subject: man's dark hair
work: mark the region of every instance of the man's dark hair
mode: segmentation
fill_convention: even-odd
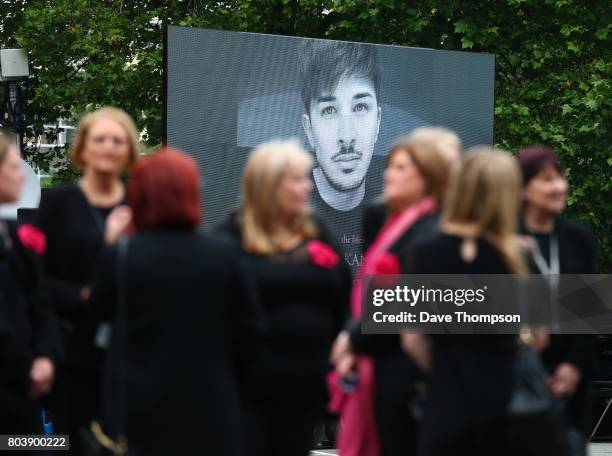
[[[310,103],[312,99],[325,93],[329,94],[333,93],[342,77],[360,76],[367,80],[372,81],[377,99],[379,92],[382,70],[377,51],[375,45],[312,39],[305,39],[299,48],[299,57],[301,85],[301,96],[306,112],[310,113]]]

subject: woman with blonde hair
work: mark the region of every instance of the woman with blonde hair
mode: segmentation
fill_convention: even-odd
[[[47,237],[47,250],[44,257],[46,280],[45,287],[62,321],[63,337],[66,348],[66,359],[58,373],[58,382],[52,405],[56,432],[73,436],[70,447],[74,454],[81,454],[78,429],[87,425],[98,412],[103,339],[104,333],[93,318],[88,303],[95,264],[104,242],[106,227],[127,224],[125,208],[116,209],[124,203],[126,192],[122,176],[136,161],[139,155],[138,132],[131,118],[124,112],[116,108],[106,107],[85,115],[79,123],[77,134],[70,151],[74,166],[83,172],[80,181],[48,190],[44,195],[39,209],[38,224]]]
[[[416,334],[403,334],[402,341],[404,348],[424,369],[431,370],[430,399],[420,434],[418,456],[504,454],[504,446],[499,433],[504,427],[504,416],[511,394],[516,344],[513,335],[456,335],[432,336],[432,351],[424,336]],[[402,272],[413,274],[520,274],[526,272],[515,231],[520,203],[521,179],[517,163],[510,154],[502,151],[479,148],[468,153],[459,171],[451,183],[441,219],[441,233],[434,238],[401,254]]]
[[[419,127],[411,132],[409,137],[411,141],[432,144],[436,149],[440,153],[453,164],[458,164],[461,159],[461,141],[458,135],[452,131],[442,127]]]
[[[247,445],[253,455],[306,456],[309,452],[315,426],[324,416],[326,394],[325,379],[328,369],[328,354],[332,341],[341,328],[347,314],[351,277],[335,238],[320,221],[310,214],[309,201],[312,185],[310,178],[312,157],[294,142],[275,142],[260,145],[249,157],[243,175],[243,205],[220,230],[241,248],[248,269],[254,279],[267,326],[262,348],[258,352],[244,389],[247,414]]]

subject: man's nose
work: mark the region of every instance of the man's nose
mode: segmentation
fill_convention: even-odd
[[[352,120],[349,115],[342,115],[339,122],[338,131],[338,141],[340,145],[346,147],[350,145],[354,145],[355,139],[355,133]]]

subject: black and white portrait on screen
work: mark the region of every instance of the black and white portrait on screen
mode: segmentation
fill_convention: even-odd
[[[315,185],[311,204],[314,210],[334,228],[347,253],[347,262],[354,267],[360,265],[361,223],[363,205],[368,203],[380,193],[380,183],[373,180],[381,178],[382,156],[374,156],[374,148],[378,139],[383,111],[379,97],[382,74],[382,69],[377,50],[375,46],[352,43],[317,40],[304,40],[299,49],[299,58],[301,89],[300,93],[304,111],[301,118],[304,133],[315,160],[312,176]],[[377,172],[369,173],[371,165]],[[369,175],[375,179],[368,181]]]
[[[397,138],[423,126],[440,125],[456,131],[465,147],[492,143],[493,129],[494,55],[482,54],[236,32],[170,26],[168,30],[166,85],[166,127],[168,144],[186,151],[199,162],[203,176],[204,230],[224,221],[239,206],[242,169],[250,152],[261,143],[277,139],[296,138],[314,157],[312,208],[336,233],[347,254],[346,262],[356,270],[362,259],[361,216],[364,207],[381,195],[387,152]]]

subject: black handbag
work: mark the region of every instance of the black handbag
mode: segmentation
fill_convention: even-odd
[[[524,455],[553,456],[573,456],[568,442],[563,433],[564,427],[562,415],[562,404],[552,394],[546,382],[547,372],[538,354],[529,345],[521,344],[516,355],[514,367],[514,384],[510,400],[507,409],[507,417],[506,436],[507,442],[513,453]]]
[[[586,456],[584,442],[579,431],[569,423],[565,409],[565,403],[553,395],[547,382],[549,375],[539,355],[531,346],[533,338],[530,330],[521,333],[518,340],[519,345],[514,362],[513,385],[511,397],[507,407],[506,442],[512,453],[539,456]],[[525,287],[519,283],[518,292],[518,300],[522,315],[530,315]]]

